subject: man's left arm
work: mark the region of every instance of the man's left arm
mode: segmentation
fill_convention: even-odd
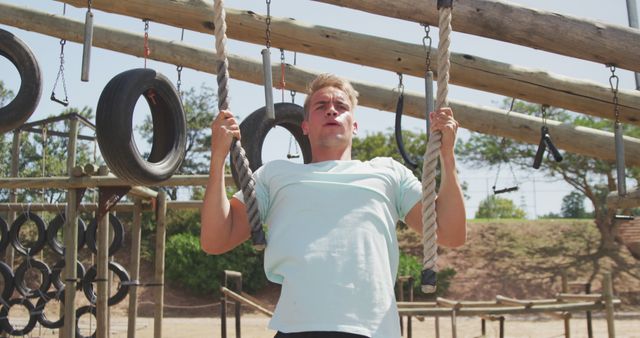
[[[440,187],[436,201],[436,207],[438,230],[437,228],[438,244],[449,247],[458,247],[464,244],[466,237],[466,214],[464,202],[464,198],[457,174],[454,150],[456,135],[459,123],[453,118],[453,114],[450,108],[443,108],[430,114],[432,132],[436,130],[442,132],[442,137],[440,153],[441,175]],[[417,232],[422,234],[422,203],[418,202],[410,211],[405,218],[406,223]]]

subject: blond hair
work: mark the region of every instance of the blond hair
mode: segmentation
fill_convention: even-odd
[[[334,87],[344,92],[347,96],[351,104],[351,111],[354,111],[357,105],[359,93],[355,90],[349,81],[333,74],[324,73],[317,76],[307,87],[307,95],[304,104],[304,114],[305,120],[308,119],[309,113],[309,104],[314,93],[326,87]]]

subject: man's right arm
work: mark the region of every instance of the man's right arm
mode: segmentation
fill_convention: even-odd
[[[235,198],[229,200],[226,195],[226,188],[224,180],[224,172],[225,162],[233,138],[240,138],[239,126],[230,111],[221,111],[211,125],[212,133],[211,144],[212,146],[209,177],[201,210],[201,246],[204,251],[210,254],[221,254],[234,248],[249,238],[250,228],[244,204]]]

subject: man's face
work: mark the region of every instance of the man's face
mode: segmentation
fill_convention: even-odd
[[[312,146],[322,146],[327,147],[351,145],[352,136],[357,132],[357,123],[354,118],[351,105],[347,95],[342,91],[334,87],[326,87],[319,90],[313,94],[310,100],[308,119],[302,122],[302,127],[304,134],[308,136]]]

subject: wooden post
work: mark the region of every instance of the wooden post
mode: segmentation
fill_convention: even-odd
[[[142,208],[142,204],[140,198],[135,198],[134,202],[133,221],[131,231],[131,241],[130,270],[131,280],[133,283],[130,287],[129,296],[128,323],[127,338],[135,338],[136,332],[136,325],[138,305],[137,301],[138,287],[137,283],[139,278],[140,258],[141,232]]]
[[[164,299],[164,280],[165,258],[166,217],[167,196],[165,190],[159,189],[157,200],[156,221],[156,245],[155,268],[155,295],[154,330],[154,338],[162,338],[162,327]]]
[[[19,129],[14,130],[12,145],[11,175],[11,177],[18,177],[18,173],[20,157],[20,151],[21,133]],[[5,259],[10,267],[14,270],[14,249],[12,245],[8,245],[6,250]],[[13,203],[17,202],[17,197],[15,189],[10,189],[9,196],[9,202]],[[8,213],[8,217],[7,221],[9,225],[12,224],[16,217],[16,213],[11,211]]]
[[[110,335],[108,323],[108,313],[109,309],[108,304],[109,293],[108,276],[108,265],[109,229],[109,212],[105,212],[98,221],[97,228],[97,246],[98,246],[96,259],[97,271],[96,281],[97,289],[97,294],[96,309],[97,313],[96,317],[97,325],[96,333],[98,338],[108,338]]]
[[[77,266],[77,240],[78,228],[77,230],[78,216],[77,207],[80,201],[78,201],[78,189],[69,189],[67,197],[66,220],[64,227],[63,241],[65,244],[65,270],[65,290],[76,290]],[[76,333],[75,292],[65,292],[64,313],[64,337],[69,338],[76,338]],[[67,171],[70,176],[72,175],[72,169],[75,165],[76,161],[76,155],[78,128],[78,118],[72,118],[69,122],[68,144]]]
[[[605,273],[603,280],[603,288],[602,293],[605,300],[605,306],[607,323],[608,333],[608,338],[615,338],[614,315],[613,292],[613,286],[611,273]]]
[[[562,293],[568,293],[568,279],[566,270],[563,270],[561,276],[561,283],[562,283],[561,287]],[[570,318],[569,316],[565,316],[563,320],[564,324],[565,338],[570,338]]]

